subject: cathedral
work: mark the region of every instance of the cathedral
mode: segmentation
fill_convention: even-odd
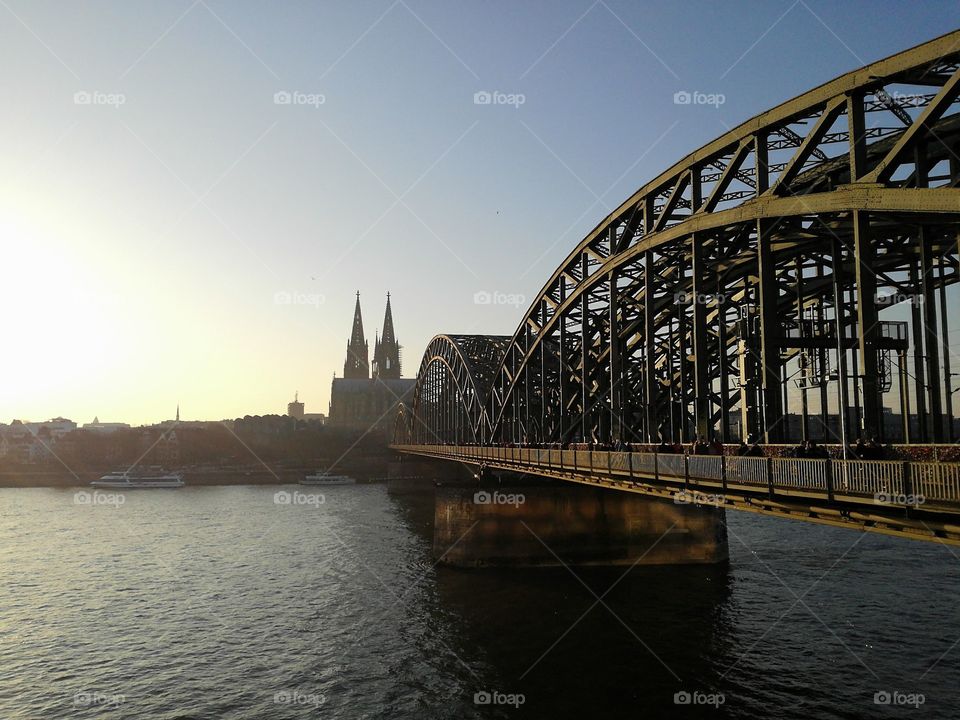
[[[356,300],[352,330],[346,349],[346,356],[342,378],[334,378],[332,383],[329,422],[333,426],[349,428],[365,432],[369,430],[390,435],[399,403],[411,404],[415,379],[401,377],[401,348],[395,334],[390,297],[388,292],[382,332],[376,334],[372,362],[369,357],[369,345],[364,332],[359,291]]]

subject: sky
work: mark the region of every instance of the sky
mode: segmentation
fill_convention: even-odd
[[[0,421],[66,418],[148,424],[173,417],[178,402],[185,421],[283,412],[296,391],[309,412],[327,412],[332,377],[341,374],[357,290],[371,351],[389,290],[406,376],[414,376],[429,338],[440,332],[513,334],[524,310],[572,247],[632,192],[686,154],[740,122],[838,75],[957,28],[960,4],[953,2],[627,2],[623,0],[250,2],[215,0],[80,2],[1,0],[0,7],[0,151],[6,170],[0,182],[0,268],[6,342],[0,355]],[[675,92],[722,94],[716,105],[675,105]]]

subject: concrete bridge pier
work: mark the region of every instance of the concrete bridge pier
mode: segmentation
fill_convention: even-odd
[[[724,509],[710,506],[685,505],[625,492],[560,483],[526,476],[516,481],[445,485],[436,489],[433,552],[438,562],[457,567],[523,567],[568,565],[629,565],[706,564],[726,562],[728,554]]]

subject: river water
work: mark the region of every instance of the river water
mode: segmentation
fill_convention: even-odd
[[[730,565],[623,569],[461,570],[434,567],[430,555],[429,504],[388,494],[382,485],[325,488],[322,497],[311,488],[238,486],[77,496],[74,489],[0,489],[0,718],[652,718],[960,718],[960,549],[732,512],[728,513]]]

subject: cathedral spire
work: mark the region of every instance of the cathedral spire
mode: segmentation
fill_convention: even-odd
[[[387,291],[387,297],[384,321],[383,332],[381,338],[381,342],[393,344],[396,344],[395,332],[394,330],[390,297],[390,293]]]
[[[374,378],[396,379],[401,377],[400,354],[400,348],[396,338],[394,329],[390,296],[388,292],[382,333],[379,335],[374,354]]]
[[[368,346],[364,335],[360,302],[360,294],[357,290],[353,326],[350,340],[347,345],[347,355],[344,367],[344,378],[369,378]]]

